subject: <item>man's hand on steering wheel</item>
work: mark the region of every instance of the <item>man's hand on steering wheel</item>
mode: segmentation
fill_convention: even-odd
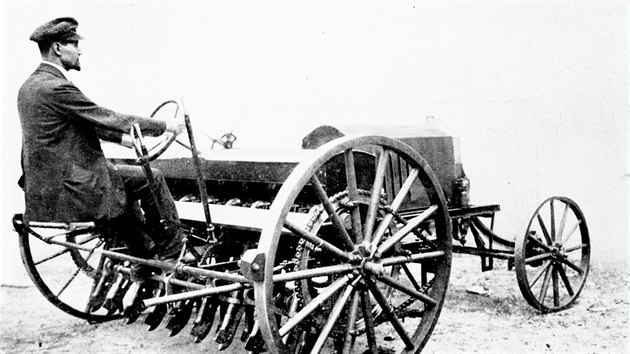
[[[172,133],[176,136],[182,133],[185,129],[185,121],[183,117],[177,117],[177,116],[170,119],[166,120],[166,131]]]

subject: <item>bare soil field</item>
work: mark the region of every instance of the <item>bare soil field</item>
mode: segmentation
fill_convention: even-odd
[[[443,311],[431,339],[424,349],[424,353],[454,353],[461,352],[500,353],[628,353],[630,292],[630,278],[626,262],[599,263],[592,266],[588,281],[577,303],[569,309],[558,313],[543,315],[531,308],[521,296],[513,270],[508,272],[505,261],[495,261],[495,270],[481,273],[478,259],[468,256],[455,256],[448,293]],[[149,333],[141,320],[129,325],[123,320],[94,325],[67,315],[50,305],[34,286],[25,281],[23,285],[3,285],[0,289],[1,320],[0,353],[28,353],[32,352],[53,353],[190,353],[217,352],[217,347],[210,335],[201,344],[195,344],[185,328],[178,336],[169,337],[169,332],[161,327]],[[479,295],[466,290],[475,285],[488,289],[489,294]],[[236,341],[225,353],[241,353],[240,343]],[[387,347],[386,341],[381,346]]]

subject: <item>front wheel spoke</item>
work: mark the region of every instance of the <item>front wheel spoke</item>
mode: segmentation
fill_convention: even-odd
[[[547,243],[548,244],[552,244],[552,240],[548,231],[542,218],[540,214],[537,214],[537,219],[538,221],[544,236]]]
[[[563,249],[562,252],[563,255],[567,255],[568,254],[585,248],[589,246],[585,244],[580,244],[578,245],[577,245]]]
[[[416,299],[421,301],[430,307],[436,306],[437,302],[436,300],[410,287],[387,275],[383,274],[379,274],[378,269],[376,271],[366,267],[366,270],[371,273],[376,277],[382,282]]]
[[[392,236],[380,245],[375,253],[376,257],[380,257],[403,239],[417,228],[430,217],[438,210],[438,206],[434,204],[424,211],[419,215],[410,220],[408,223]]]
[[[582,220],[578,220],[578,221],[570,230],[564,237],[561,242],[561,245],[565,245],[569,240],[581,224]]]
[[[373,229],[378,212],[378,208],[381,198],[381,193],[383,186],[387,168],[389,162],[390,154],[388,150],[383,150],[380,155],[376,171],[374,183],[372,187],[371,198],[366,218],[364,233],[364,241],[370,242],[372,237]]]
[[[350,261],[350,255],[332,244],[326,241],[314,234],[310,232],[303,229],[297,225],[287,219],[284,223],[284,227],[285,227],[294,233],[298,236],[313,244],[315,248],[319,248],[341,260],[346,262]]]
[[[552,254],[550,253],[543,253],[525,259],[525,264],[530,264],[533,262],[541,261],[542,260],[546,260],[552,258]]]
[[[529,283],[529,287],[531,288],[535,287],[534,286],[550,266],[552,262],[548,261],[546,263],[538,272],[533,278],[533,280]]]
[[[528,236],[528,240],[535,243],[547,252],[551,252],[551,248],[546,244],[541,241],[531,234],[529,235]]]
[[[324,289],[318,296],[313,299],[297,313],[286,322],[279,330],[280,337],[284,337],[286,335],[297,325],[305,319],[338,291],[352,280],[354,280],[347,276],[343,276]]]
[[[570,281],[567,276],[566,272],[562,266],[558,264],[556,266],[559,274],[569,295],[572,296],[574,295],[574,291]]]
[[[546,270],[544,280],[540,290],[539,297],[538,296],[540,304],[544,304],[544,302],[549,285],[551,277],[551,267]]]
[[[349,235],[344,225],[336,211],[334,206],[330,200],[317,176],[313,175],[311,178],[311,182],[313,185],[318,198],[323,206],[336,230],[337,230],[347,250],[354,250],[354,244]]]
[[[564,208],[559,227],[557,232],[556,239],[561,240],[562,240],[563,236],[563,233],[569,209],[570,209],[569,204],[565,204],[565,208]]]
[[[361,277],[357,277],[353,282],[353,283],[347,286],[341,297],[338,298],[334,305],[328,318],[326,323],[322,329],[310,353],[320,353],[325,343],[325,342],[341,314],[348,300],[354,291],[354,287]]]
[[[554,241],[556,240],[555,218],[555,216],[554,199],[550,199],[550,228],[551,240]]]
[[[553,295],[554,307],[558,307],[560,303],[559,282],[557,270],[555,264],[552,270],[552,277]]]
[[[560,262],[566,265],[574,270],[579,274],[582,275],[584,274],[584,270],[580,267],[576,265],[572,262],[565,258],[561,258],[563,259],[560,259]]]
[[[407,333],[402,324],[400,320],[395,313],[393,309],[387,300],[378,287],[370,277],[366,277],[366,282],[368,286],[370,291],[379,305],[383,311],[383,315],[387,317],[398,334],[400,338],[404,343],[407,350],[412,350],[415,346],[411,338]]]

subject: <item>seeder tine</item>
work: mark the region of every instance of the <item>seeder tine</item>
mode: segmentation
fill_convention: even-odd
[[[149,313],[145,319],[144,323],[149,325],[149,331],[152,331],[156,329],[162,321],[168,311],[168,308],[166,304],[159,304],[154,306],[154,309]]]
[[[132,283],[130,281],[126,281],[122,275],[123,274],[118,274],[116,281],[108,293],[103,307],[108,310],[108,315],[112,315],[117,311],[123,312],[123,299],[125,295],[129,289]]]
[[[128,319],[127,324],[130,324],[136,321],[144,310],[146,310],[143,300],[153,297],[154,285],[150,285],[151,283],[140,284],[136,283],[132,283],[133,287],[131,292],[125,295],[131,296],[131,304],[124,310],[124,314]],[[124,305],[124,298],[123,303]]]
[[[191,334],[195,339],[195,343],[200,343],[209,333],[214,321],[215,314],[219,306],[219,304],[213,299],[209,299],[210,303],[211,304],[207,304],[205,308],[202,306],[200,311],[204,311],[199,321],[194,324],[191,330]]]
[[[190,299],[180,304],[180,306],[173,309],[171,313],[171,316],[168,321],[166,327],[167,329],[171,330],[171,337],[176,335],[185,327],[189,320],[191,316],[194,305],[197,301]]]
[[[247,306],[245,309],[245,328],[244,328],[240,338],[241,342],[245,342],[248,338],[250,333],[252,332],[255,322],[254,311],[254,307],[252,306]]]
[[[115,282],[115,274],[106,268],[103,274],[100,278],[96,286],[89,299],[85,310],[89,313],[95,312],[103,306],[112,287]]]
[[[265,351],[265,343],[260,332],[259,324],[258,321],[255,321],[244,344],[244,349],[250,352],[254,352],[256,353]]]
[[[239,324],[241,319],[243,316],[245,309],[243,305],[229,304],[233,306],[230,310],[228,314],[224,319],[223,324],[215,340],[219,345],[219,351],[223,350],[229,347],[233,340]]]

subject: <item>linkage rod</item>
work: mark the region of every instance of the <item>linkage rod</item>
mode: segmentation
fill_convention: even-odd
[[[247,287],[249,285],[238,283],[231,284],[214,287],[207,288],[169,295],[143,300],[144,306],[148,307],[156,305],[161,304],[207,296],[220,294],[233,291],[242,289]]]
[[[182,265],[171,265],[163,262],[135,257],[116,252],[89,247],[70,242],[50,240],[50,243],[81,250],[88,251],[93,251],[114,259],[133,262],[159,268],[174,272],[193,275],[202,276],[239,283],[250,283],[244,276],[236,274],[215,271]]]
[[[195,142],[190,117],[182,100],[182,106],[186,128],[188,134],[194,165],[197,175],[197,182],[201,199],[201,205],[202,205],[207,224],[207,228],[209,231],[211,240],[216,242],[208,203],[208,195],[205,180],[201,166],[199,155]]]

